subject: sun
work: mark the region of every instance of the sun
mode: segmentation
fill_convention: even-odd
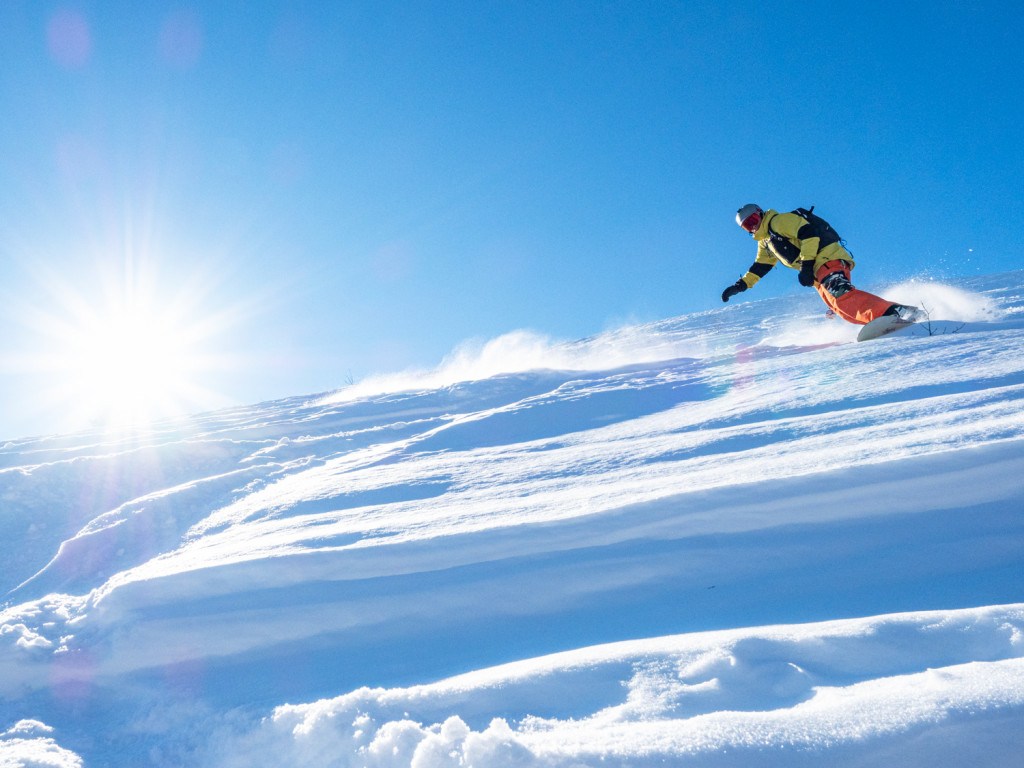
[[[160,420],[208,410],[228,404],[228,399],[210,387],[210,381],[229,368],[231,357],[224,352],[226,333],[233,325],[229,310],[209,311],[201,305],[202,291],[189,284],[174,292],[159,289],[167,284],[144,278],[130,270],[90,291],[55,279],[49,283],[50,299],[44,309],[35,309],[29,321],[36,339],[36,350],[26,367],[50,382],[45,392],[37,393],[47,409],[61,414],[59,421],[68,432],[87,427],[119,431],[143,429]]]
[[[197,387],[194,380],[200,366],[199,341],[194,325],[146,303],[135,302],[124,305],[105,306],[81,316],[62,340],[62,367],[66,369],[70,392],[78,410],[85,413],[91,421],[110,426],[131,426],[148,424],[159,418],[176,414],[190,405]]]

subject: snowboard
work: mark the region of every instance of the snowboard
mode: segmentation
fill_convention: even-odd
[[[857,339],[858,342],[874,339],[894,332],[915,324],[914,321],[902,319],[894,315],[887,315],[875,319],[864,325],[858,334]]]

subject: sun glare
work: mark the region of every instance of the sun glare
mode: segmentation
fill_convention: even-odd
[[[42,375],[49,385],[37,398],[58,415],[63,429],[98,428],[106,430],[124,430],[142,428],[160,419],[208,410],[225,405],[227,399],[203,384],[216,372],[228,369],[228,358],[215,345],[224,343],[224,332],[232,325],[230,312],[207,312],[197,302],[201,291],[186,289],[170,297],[153,288],[157,281],[129,280],[123,275],[118,279],[109,278],[102,289],[84,293],[59,280],[48,283],[52,298],[46,307],[25,313],[36,337],[35,352],[24,366]]]
[[[145,306],[112,307],[87,318],[65,338],[66,368],[76,391],[77,406],[93,419],[112,425],[132,425],[149,422],[162,416],[171,415],[187,404],[192,386],[188,381],[198,362],[193,356],[189,330],[169,317],[155,314]]]

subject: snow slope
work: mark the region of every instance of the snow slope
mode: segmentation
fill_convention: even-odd
[[[1024,727],[1024,271],[947,283],[924,282],[881,288],[883,295],[930,308],[931,322],[876,342],[853,344],[857,328],[824,317],[814,296],[754,301],[560,344],[526,332],[458,350],[436,370],[380,378],[328,395],[295,398],[168,422],[136,436],[89,433],[8,441],[0,450],[0,588],[0,766],[413,766],[876,765],[1019,765]]]

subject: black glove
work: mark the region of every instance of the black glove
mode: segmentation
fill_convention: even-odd
[[[748,287],[746,283],[741,279],[724,290],[722,294],[722,302],[728,302],[731,297],[745,291]]]
[[[801,285],[807,287],[813,287],[815,282],[815,270],[814,266],[815,262],[812,260],[806,260],[802,262],[798,280]]]

